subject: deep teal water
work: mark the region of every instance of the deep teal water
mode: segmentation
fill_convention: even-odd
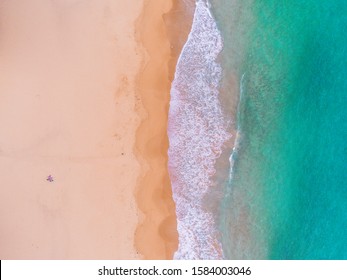
[[[244,74],[237,121],[240,137],[238,149],[234,154],[233,178],[225,185],[225,196],[220,209],[219,224],[222,234],[222,243],[226,258],[248,259],[347,259],[347,42],[347,3],[341,0],[319,1],[279,1],[274,0],[260,1],[221,0],[212,2],[213,11],[224,39],[224,49],[221,59],[224,70],[223,88],[227,89],[231,75],[236,75],[239,82]]]

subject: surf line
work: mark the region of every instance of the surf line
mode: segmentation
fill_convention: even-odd
[[[223,259],[223,251],[219,239],[220,235],[215,224],[214,215],[211,210],[207,210],[204,204],[206,196],[214,185],[212,178],[216,171],[215,168],[216,160],[221,156],[223,144],[232,137],[228,132],[228,124],[223,115],[219,98],[219,88],[222,75],[222,67],[216,60],[223,47],[222,38],[209,8],[209,2],[201,0],[196,2],[196,6],[191,31],[179,57],[173,82],[171,87],[168,130],[169,142],[169,160],[168,165],[174,200],[176,204],[177,226],[179,237],[179,247],[174,256],[175,259]]]

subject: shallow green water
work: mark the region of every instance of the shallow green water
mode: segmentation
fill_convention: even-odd
[[[347,3],[341,0],[321,1],[235,1],[213,1],[213,10],[224,39],[223,65],[225,72],[224,87],[230,74],[235,73],[240,81],[243,74],[242,92],[237,121],[241,137],[238,149],[234,156],[233,178],[225,188],[225,197],[220,210],[220,225],[225,258],[276,259],[347,259],[347,108]]]

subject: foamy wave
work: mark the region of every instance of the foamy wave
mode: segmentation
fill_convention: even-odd
[[[219,259],[223,257],[222,248],[218,238],[218,233],[214,225],[213,215],[203,208],[203,199],[209,188],[213,187],[212,178],[215,172],[215,164],[222,151],[223,144],[231,137],[227,131],[227,124],[223,117],[218,97],[218,90],[222,70],[216,59],[223,46],[221,36],[215,21],[211,15],[207,1],[197,1],[191,32],[180,56],[171,90],[168,133],[170,142],[169,155],[169,168],[177,214],[179,238],[179,247],[175,255],[175,259]]]

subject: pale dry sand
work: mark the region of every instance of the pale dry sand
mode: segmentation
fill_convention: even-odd
[[[178,246],[178,238],[175,209],[167,166],[168,159],[167,154],[168,148],[167,125],[171,82],[174,76],[175,66],[180,52],[186,40],[192,23],[193,1],[186,1],[190,9],[186,9],[181,0],[160,1],[154,0],[145,0],[143,10],[137,24],[139,45],[143,45],[146,58],[142,66],[142,70],[138,76],[137,85],[137,93],[143,107],[141,111],[142,121],[137,133],[135,150],[142,166],[142,173],[138,181],[137,198],[138,205],[142,212],[140,224],[136,232],[135,244],[138,251],[145,259],[171,259]]]
[[[133,153],[136,131],[141,119],[134,110],[137,103],[134,88],[135,77],[139,69],[141,59],[134,37],[134,24],[141,11],[143,0],[112,1],[104,0],[11,0],[0,3],[0,221],[0,259],[132,259],[140,257],[134,247],[134,233],[139,219],[134,193],[140,166]],[[53,175],[54,182],[47,182],[47,175]]]

